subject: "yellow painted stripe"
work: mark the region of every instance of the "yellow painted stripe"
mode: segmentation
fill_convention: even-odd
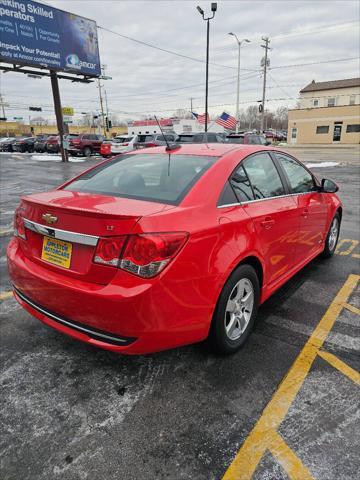
[[[322,350],[318,352],[318,355],[328,362],[332,366],[338,370],[354,382],[360,385],[360,373],[355,370],[349,366],[337,357],[330,353]]]
[[[352,257],[359,259],[360,259],[360,254],[352,254]]]
[[[269,447],[269,450],[283,468],[287,474],[290,480],[313,480],[313,477],[309,471],[286,443],[278,432],[274,432],[271,444]]]
[[[355,248],[359,243],[359,241],[358,240],[346,239],[341,239],[339,242],[335,253],[336,253],[342,256],[348,255],[353,252],[353,251]],[[342,246],[346,244],[347,242],[349,245],[347,249],[343,251],[340,251]]]
[[[359,315],[360,315],[360,309],[359,309],[356,307],[348,303],[345,303],[344,305],[344,309],[345,308],[351,312],[356,314]]]
[[[343,307],[343,304],[347,302],[360,277],[356,275],[350,275],[345,283],[338,293],[305,345],[270,401],[264,410],[262,415],[245,441],[240,450],[224,475],[223,480],[247,480],[251,479],[257,466],[266,450],[271,448],[274,431],[276,431],[287,413],[306,377],[317,355],[327,336]]]
[[[0,237],[5,236],[9,234],[13,233],[13,229],[11,228],[12,229],[8,229],[0,230]]]
[[[0,301],[2,301],[12,297],[13,296],[13,292],[11,291],[7,292],[4,292],[0,293]]]

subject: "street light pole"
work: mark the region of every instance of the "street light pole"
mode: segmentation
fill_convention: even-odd
[[[244,39],[240,41],[237,36],[237,35],[232,32],[229,32],[229,35],[234,36],[237,42],[238,46],[238,58],[237,79],[237,87],[236,108],[236,133],[238,133],[240,125],[239,110],[239,104],[240,84],[240,65],[241,47],[244,42],[249,43],[250,43],[250,40],[246,39]]]
[[[205,100],[205,132],[207,132],[208,128],[208,78],[209,56],[209,41],[210,21],[213,17],[214,18],[216,10],[217,10],[217,3],[212,2],[211,5],[212,16],[210,16],[206,18],[204,12],[199,5],[198,7],[197,5],[197,9],[202,16],[203,20],[207,21],[207,37],[206,58],[206,77]]]

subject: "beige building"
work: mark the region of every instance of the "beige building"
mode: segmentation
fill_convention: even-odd
[[[314,80],[300,91],[299,108],[289,111],[288,128],[288,143],[307,144],[360,144],[360,78],[349,79],[323,82],[315,82]]]
[[[25,124],[18,122],[4,121],[0,121],[0,137],[9,136],[33,135],[46,134],[57,135],[58,130],[56,125],[45,125],[41,126],[37,125],[31,125]],[[93,128],[86,126],[69,125],[69,133],[77,134],[84,133],[96,133],[98,129]],[[112,127],[109,132],[108,137],[113,136],[125,134],[127,133],[127,127],[117,126],[119,127]],[[103,133],[101,128],[101,133]]]

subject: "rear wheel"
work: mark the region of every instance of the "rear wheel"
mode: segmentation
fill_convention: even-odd
[[[328,258],[332,257],[336,249],[338,241],[340,230],[340,215],[338,211],[334,217],[330,226],[326,240],[324,249],[322,255],[323,258]]]
[[[91,156],[92,151],[90,147],[85,147],[83,150],[83,152],[84,156],[89,157]]]
[[[225,285],[222,291],[213,317],[209,338],[213,348],[220,353],[230,354],[236,352],[246,341],[253,327],[258,308],[260,295],[260,287],[258,278],[254,269],[249,265],[244,264],[239,266],[232,274]]]

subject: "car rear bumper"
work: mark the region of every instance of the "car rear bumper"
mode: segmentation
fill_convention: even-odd
[[[23,254],[16,237],[10,241],[7,252],[9,273],[14,287],[15,298],[29,313],[54,329],[95,346],[125,354],[146,354],[203,340],[207,336],[211,318],[212,307],[200,308],[191,302],[184,305],[183,299],[177,298],[165,282],[144,280],[122,271],[107,285],[94,284],[72,278],[50,270],[32,261]],[[183,297],[190,294],[194,287],[189,284],[189,292],[181,292]]]

